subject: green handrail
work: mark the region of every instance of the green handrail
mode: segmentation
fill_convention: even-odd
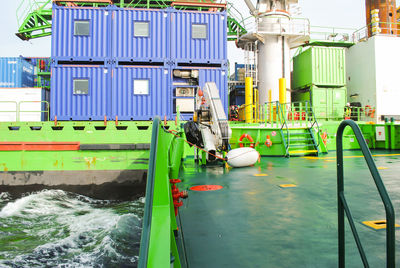
[[[139,263],[139,267],[147,267],[147,261],[148,257],[149,247],[151,228],[152,210],[154,187],[155,171],[156,165],[157,147],[156,145],[158,141],[159,131],[160,118],[156,117],[153,122],[152,136],[151,143],[148,172],[146,186],[146,192],[145,207],[143,221],[141,239],[140,246]]]
[[[350,126],[354,132],[377,188],[385,208],[387,225],[386,234],[387,266],[389,268],[395,268],[395,214],[392,203],[386,190],[366,142],[358,125],[353,120],[345,120],[340,125],[337,132],[337,189],[338,211],[338,239],[339,267],[345,267],[345,227],[344,216],[346,214],[363,263],[365,267],[369,267],[365,252],[363,248],[352,217],[349,207],[348,207],[344,193],[344,180],[343,157],[343,133],[346,126]]]
[[[49,102],[47,101],[21,101],[18,103],[17,116],[17,122],[19,122],[21,118],[21,113],[41,113],[39,114],[45,113],[46,115],[46,121],[50,121],[49,106],[50,108]],[[45,110],[41,110],[37,111],[33,110],[21,110],[21,104],[27,104],[25,103],[30,103],[30,104],[34,103],[38,103],[45,104]]]
[[[152,136],[145,199],[145,210],[144,214],[139,256],[139,263],[138,267],[142,268],[147,267],[155,268],[162,267],[171,267],[172,262],[174,268],[179,268],[181,266],[174,233],[177,229],[173,199],[171,191],[170,179],[175,179],[179,171],[183,149],[183,141],[180,137],[180,132],[175,136],[164,130],[163,130],[160,117],[156,117],[153,122]]]
[[[284,125],[286,128],[286,142],[285,146],[286,152],[286,157],[290,156],[289,155],[290,138],[290,134],[288,126],[285,118],[283,109],[282,109],[281,105],[277,100],[277,106],[278,112],[280,119],[282,125],[281,126],[280,130],[283,131]],[[283,119],[283,123],[282,121]]]
[[[320,135],[320,130],[318,122],[312,107],[309,103],[308,101],[304,102],[306,103],[307,118],[308,120],[308,111],[312,112],[311,113],[312,119],[315,121],[310,125],[311,132],[313,128],[315,124],[317,128],[318,142],[316,148],[317,146],[317,150],[320,145],[321,138]]]

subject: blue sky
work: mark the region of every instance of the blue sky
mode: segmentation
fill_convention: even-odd
[[[337,0],[333,1],[323,0],[298,0],[302,8],[303,16],[310,19],[312,25],[331,26],[341,27],[360,28],[365,24],[365,11],[364,0]],[[3,4],[0,19],[0,35],[2,39],[0,43],[0,56],[17,56],[21,55],[28,56],[50,56],[50,37],[41,38],[29,41],[23,41],[16,37],[15,33],[18,27],[17,24],[16,11],[19,4],[22,0],[8,1],[4,6]],[[240,11],[241,9],[246,17],[249,14],[242,0],[233,0],[232,2]],[[240,61],[240,52],[239,54],[231,43],[229,46],[229,55],[232,59]]]

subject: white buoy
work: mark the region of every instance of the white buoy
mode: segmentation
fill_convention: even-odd
[[[259,153],[254,149],[250,147],[244,147],[240,148],[234,149],[227,153],[227,164],[233,167],[245,167],[250,166],[255,164],[259,158]]]

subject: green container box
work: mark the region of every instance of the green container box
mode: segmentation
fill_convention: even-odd
[[[347,91],[346,87],[333,88],[329,88],[313,86],[312,87],[292,93],[292,101],[297,102],[303,102],[307,101],[312,104],[313,110],[315,114],[317,119],[324,120],[336,120],[344,118],[344,110],[347,100]]]
[[[302,89],[314,85],[319,86],[338,87],[342,87],[346,85],[345,53],[344,48],[324,47],[311,47],[300,54],[293,58],[293,74],[292,89]]]

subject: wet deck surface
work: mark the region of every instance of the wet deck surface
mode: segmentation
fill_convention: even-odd
[[[189,198],[184,201],[184,205],[180,210],[180,228],[184,236],[182,246],[185,250],[188,267],[337,267],[337,211],[336,188],[336,166],[335,151],[317,158],[263,158],[260,164],[253,167],[227,170],[221,167],[214,167],[203,169],[194,165],[191,160],[185,163],[185,170],[182,175],[183,182],[178,186],[183,189],[189,189],[192,185],[213,184],[224,186],[223,190],[204,192],[189,191]],[[370,263],[371,267],[386,267],[385,231],[377,231],[362,225],[361,221],[385,219],[384,209],[374,183],[363,158],[357,157],[362,153],[355,151],[347,151],[345,161],[345,186],[346,196]],[[380,172],[395,208],[396,215],[400,216],[400,152],[395,152],[373,151],[377,165],[382,168]],[[362,267],[361,261],[348,225],[346,225],[346,258],[347,267]],[[398,266],[400,264],[400,240],[397,230],[396,242]],[[296,188],[280,188],[280,184],[296,184]],[[400,223],[400,218],[396,218],[396,223]]]

